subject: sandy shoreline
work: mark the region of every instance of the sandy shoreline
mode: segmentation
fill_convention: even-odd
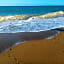
[[[8,50],[8,48],[10,48],[15,45],[19,42],[19,43],[23,42],[21,43],[26,43],[23,41],[29,41],[36,40],[47,39],[48,37],[48,39],[52,38],[58,34],[58,31],[56,30],[46,30],[48,31],[35,32],[26,32],[12,33],[0,33],[0,53],[4,52]]]
[[[42,40],[32,41],[22,44],[16,46],[11,49],[7,52],[3,54],[0,54],[0,64],[64,64],[64,32],[61,32],[59,35],[52,39],[48,40]]]

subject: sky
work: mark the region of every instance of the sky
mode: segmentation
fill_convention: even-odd
[[[0,6],[46,6],[55,5],[53,6],[58,5],[62,5],[60,6],[64,5],[64,0],[0,0]]]

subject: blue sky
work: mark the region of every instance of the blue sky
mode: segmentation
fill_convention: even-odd
[[[64,5],[64,0],[0,0],[0,6],[42,6],[47,5],[45,6],[50,5]]]

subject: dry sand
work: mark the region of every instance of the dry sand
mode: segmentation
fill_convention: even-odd
[[[42,40],[32,41],[22,44],[20,44],[12,48],[7,52],[3,54],[0,54],[0,64],[64,64],[64,32],[61,32],[59,35],[52,39],[48,40]]]

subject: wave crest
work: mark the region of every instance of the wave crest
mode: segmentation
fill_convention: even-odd
[[[50,13],[47,14],[34,16],[35,15],[31,16],[33,15],[17,15],[9,16],[11,15],[7,16],[0,16],[0,22],[2,22],[12,20],[25,20],[26,19],[31,20],[37,18],[43,19],[46,18],[51,18],[56,17],[63,16],[64,12],[62,11],[59,11]]]

